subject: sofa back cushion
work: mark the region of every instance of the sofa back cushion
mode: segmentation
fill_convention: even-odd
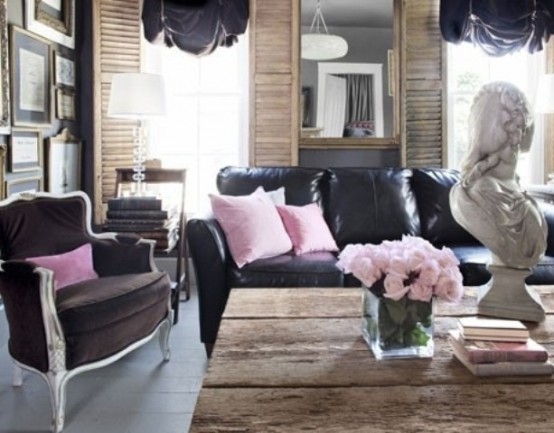
[[[217,188],[221,194],[230,195],[246,195],[255,191],[258,186],[262,186],[265,191],[276,190],[281,187],[285,187],[285,194],[286,204],[299,206],[321,201],[321,182],[325,172],[324,169],[296,167],[227,167],[220,170],[217,176]]]
[[[452,186],[460,180],[460,173],[456,170],[436,168],[422,168],[413,170],[412,187],[416,198],[420,219],[422,236],[435,245],[440,246],[454,244],[480,244],[477,240],[455,221],[450,210],[449,195]]]
[[[340,249],[351,243],[372,243],[377,244],[384,240],[400,239],[403,234],[420,235],[419,219],[414,196],[410,184],[411,170],[400,168],[334,168],[327,171],[328,180],[323,190],[323,206],[325,218]]]

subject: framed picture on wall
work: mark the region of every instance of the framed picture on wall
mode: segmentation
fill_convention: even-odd
[[[48,138],[46,141],[47,167],[47,191],[59,194],[81,189],[81,141],[72,135],[66,127],[58,136]]]
[[[42,166],[42,135],[40,131],[36,130],[26,130],[13,128],[9,141],[8,154],[8,169],[12,172],[17,172],[39,170]]]
[[[16,26],[11,26],[10,50],[11,54],[11,77],[12,91],[11,95],[12,109],[12,126],[49,127],[52,121],[51,105],[51,47],[49,42],[32,34]]]
[[[9,89],[10,84],[8,54],[8,42],[7,19],[7,0],[0,0],[0,134],[9,134],[10,130],[10,112]]]
[[[64,89],[56,89],[56,118],[60,119],[73,120],[75,119],[75,111],[74,92]]]
[[[59,86],[65,86],[73,88],[75,87],[75,66],[74,61],[66,57],[62,56],[59,52],[55,51],[54,54],[54,85]]]
[[[75,29],[75,0],[25,0],[25,18],[26,28],[50,40],[66,46],[73,49],[75,45],[74,37]]]
[[[6,181],[6,197],[12,196],[16,194],[27,193],[34,193],[42,191],[42,176],[31,176],[29,177],[11,179]]]

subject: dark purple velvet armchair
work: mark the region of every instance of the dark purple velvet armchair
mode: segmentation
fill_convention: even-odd
[[[88,197],[80,191],[59,196],[43,193],[23,195],[0,202],[0,294],[3,300],[9,326],[9,352],[16,365],[14,385],[22,385],[19,367],[40,374],[49,386],[53,412],[53,431],[58,432],[63,430],[66,392],[65,388],[69,379],[79,373],[110,364],[153,338],[160,329],[160,344],[164,360],[170,360],[168,342],[173,316],[170,300],[170,280],[166,273],[157,271],[153,259],[153,242],[144,240],[134,235],[123,236],[112,233],[94,234],[91,229],[91,205]],[[99,278],[76,283],[55,291],[53,271],[36,265],[24,258],[64,253],[87,243],[92,243],[93,266]]]

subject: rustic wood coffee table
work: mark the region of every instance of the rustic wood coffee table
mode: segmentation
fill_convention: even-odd
[[[453,306],[439,302],[435,319],[435,355],[433,359],[408,359],[376,361],[362,338],[360,329],[361,293],[360,289],[237,289],[232,291],[192,421],[191,432],[439,432],[554,432],[554,379],[547,377],[476,378],[453,357],[447,338],[448,330],[455,328],[455,317],[476,314],[475,293],[469,288],[461,305]],[[533,337],[554,354],[554,287],[542,286],[537,288],[547,310],[547,319],[539,325],[530,325]]]

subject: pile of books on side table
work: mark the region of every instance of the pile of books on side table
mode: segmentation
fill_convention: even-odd
[[[143,196],[139,197],[121,197],[109,199],[105,223],[102,227],[103,231],[118,232],[133,232],[145,239],[151,239],[156,241],[156,250],[164,250],[169,251],[173,249],[178,239],[178,216],[175,212],[171,212],[162,209],[162,200],[153,196]]]
[[[449,340],[456,358],[476,376],[550,376],[554,373],[553,366],[548,359],[549,355],[546,349],[530,337],[529,331],[521,321],[498,319],[489,319],[473,317],[466,317],[458,319],[458,329],[450,331]]]

